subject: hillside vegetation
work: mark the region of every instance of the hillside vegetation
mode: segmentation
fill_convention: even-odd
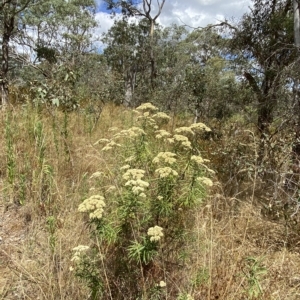
[[[299,256],[297,214],[295,206],[280,205],[292,197],[279,181],[268,185],[260,178],[256,152],[255,134],[239,125],[239,132],[230,133],[230,125],[223,127],[223,135],[215,140],[206,136],[212,131],[202,123],[194,124],[188,115],[171,117],[157,111],[153,105],[145,104],[134,111],[113,105],[105,105],[96,124],[93,115],[82,111],[71,113],[43,110],[27,105],[1,113],[2,140],[1,145],[1,264],[0,293],[2,299],[253,299],[299,299]],[[96,199],[100,205],[82,207],[87,199]],[[152,236],[148,229],[156,225],[163,229]],[[127,170],[141,170],[139,176]],[[239,147],[248,147],[241,156]]]
[[[300,201],[300,78],[299,74],[300,24],[300,9],[298,0],[253,0],[251,8],[240,19],[194,28],[175,24],[165,27],[158,25],[158,17],[164,13],[165,0],[120,1],[116,0],[7,0],[0,3],[0,128],[1,132],[0,147],[0,299],[58,299],[207,300],[218,299],[265,300],[299,299],[300,275],[299,213]],[[96,36],[98,25],[96,13],[100,8],[114,17],[114,24],[100,37]]]

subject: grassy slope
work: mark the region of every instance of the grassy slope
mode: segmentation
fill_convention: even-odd
[[[58,113],[54,116],[48,113],[40,114],[30,108],[16,109],[10,114],[1,112],[0,171],[0,299],[88,299],[89,292],[86,286],[76,278],[70,270],[71,249],[80,244],[89,244],[89,237],[86,233],[86,223],[77,210],[78,205],[89,192],[90,184],[88,179],[92,173],[100,170],[105,173],[114,166],[115,158],[99,151],[94,142],[109,135],[108,129],[113,126],[121,128],[133,123],[133,115],[123,108],[106,105],[98,123],[94,128],[93,115],[79,114],[70,114],[67,121],[62,113]],[[288,228],[279,222],[272,222],[263,218],[259,209],[254,204],[255,198],[248,196],[241,198],[237,197],[226,197],[221,183],[215,185],[207,202],[197,213],[196,223],[197,239],[193,264],[186,271],[186,278],[195,282],[193,290],[189,291],[195,299],[299,299],[300,271],[300,257],[298,251],[284,248]],[[182,278],[172,284],[179,290]]]

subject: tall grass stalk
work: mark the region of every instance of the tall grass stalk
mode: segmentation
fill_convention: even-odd
[[[14,185],[16,174],[16,162],[14,144],[14,128],[12,112],[9,109],[6,113],[5,126],[5,131],[6,151],[6,163],[7,177],[8,183],[12,186]]]

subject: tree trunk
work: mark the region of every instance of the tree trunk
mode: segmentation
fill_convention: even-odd
[[[293,0],[294,20],[294,36],[295,46],[299,48],[300,46],[300,1],[298,0]]]
[[[2,27],[3,25],[2,44],[2,55],[1,59],[0,80],[1,103],[1,104],[3,108],[7,106],[9,103],[9,99],[8,78],[8,73],[9,67],[8,69],[9,51],[9,44],[10,38],[14,29],[15,14],[13,12],[9,12],[8,8],[2,8],[3,10],[3,21]]]
[[[8,105],[8,93],[9,95],[8,88],[8,57],[9,49],[8,51],[9,44],[8,46],[9,40],[9,35],[5,34],[3,34],[2,51],[2,61],[0,75],[0,81],[1,99],[1,103],[2,107],[4,107]]]
[[[294,124],[295,128],[294,127],[295,133],[295,137],[292,149],[293,162],[294,166],[300,167],[300,98],[299,79],[296,79],[294,85],[294,95],[295,107],[294,114],[296,119]]]
[[[128,71],[126,76],[125,83],[125,94],[124,105],[127,107],[132,107],[136,105],[136,103],[134,103],[134,95],[136,80],[136,67],[132,67],[130,71]]]
[[[299,83],[299,79],[296,79],[294,85],[294,99],[296,103],[295,115],[296,115],[297,120],[295,126],[295,139],[293,147],[293,163],[299,167],[300,157],[300,96]],[[298,49],[299,52],[300,50],[300,1],[298,0],[293,0],[294,16],[294,41],[295,45]]]
[[[156,66],[154,54],[153,45],[154,26],[154,20],[151,20],[150,29],[150,54],[151,72],[151,85],[153,90],[155,87],[156,72]]]
[[[269,148],[268,146],[270,135],[270,126],[273,121],[273,113],[276,106],[276,91],[274,91],[279,81],[276,79],[276,75],[265,74],[265,78],[263,82],[262,93],[259,99],[258,120],[257,124],[260,134],[260,142],[258,154],[258,164],[262,164]],[[269,161],[271,161],[271,157],[267,157]]]

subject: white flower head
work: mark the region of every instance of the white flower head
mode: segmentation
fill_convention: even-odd
[[[144,177],[145,171],[141,169],[128,169],[125,174],[122,175],[123,179],[128,180],[132,180],[130,179],[135,180],[142,179]]]
[[[156,111],[159,109],[150,103],[145,103],[136,108],[137,111]]]
[[[73,248],[72,251],[74,251],[74,253],[72,257],[71,261],[78,263],[81,259],[82,252],[88,251],[87,250],[91,247],[83,245],[79,245],[79,246]]]
[[[128,138],[132,139],[142,135],[146,135],[145,131],[142,129],[138,127],[131,127],[131,128],[124,130],[121,131],[115,135],[114,136],[115,139],[122,138]]]
[[[166,138],[171,136],[171,135],[168,131],[164,130],[157,130],[156,133],[157,134],[156,137],[157,139],[161,139],[165,137],[166,137]]]
[[[194,134],[193,129],[192,131],[191,127],[180,127],[176,129],[175,128],[175,133],[176,133],[184,135],[189,135],[193,136]]]
[[[206,177],[197,177],[196,181],[197,180],[199,183],[202,183],[210,187],[213,186],[213,181],[210,179]]]
[[[156,113],[154,116],[153,114],[153,118],[157,119],[161,121],[169,121],[171,119],[170,116],[169,117],[166,113],[162,112],[160,112]]]
[[[162,287],[160,288],[166,287],[166,282],[164,281],[160,281],[158,285],[160,287]]]
[[[191,149],[191,143],[187,137],[182,135],[177,134],[176,133],[173,137],[175,141],[180,142],[183,147],[186,148]]]
[[[159,168],[155,170],[155,174],[156,173],[158,174],[160,178],[165,178],[171,176],[178,176],[178,173],[176,171],[169,167],[162,167],[164,168]]]
[[[144,114],[138,117],[137,116],[137,121],[146,122],[147,126],[149,126],[155,129],[159,128],[158,127],[155,120],[149,116],[149,112],[145,112]]]
[[[204,132],[209,132],[212,130],[203,123],[195,123],[191,125],[190,128],[195,132],[201,132],[206,131]]]
[[[138,196],[143,199],[147,198],[146,197],[146,194],[144,193],[140,193]]]
[[[195,162],[196,164],[201,165],[205,162],[203,158],[200,156],[193,155],[191,158],[191,160]]]
[[[153,163],[158,163],[163,162],[167,163],[171,165],[175,163],[176,161],[176,154],[171,152],[161,152],[153,159]]]
[[[155,225],[157,226],[151,227],[149,228],[147,232],[147,235],[150,236],[150,241],[155,242],[159,241],[164,235],[162,231],[163,231],[163,228],[159,226]]]
[[[91,213],[89,215],[90,219],[101,219],[104,211],[104,209],[103,209],[106,205],[104,201],[104,197],[103,197],[99,195],[94,195],[90,197],[82,202],[78,207],[78,211],[81,212],[87,212]]]
[[[102,151],[108,151],[115,148],[120,147],[122,146],[114,141],[110,141],[106,146],[102,148]]]

